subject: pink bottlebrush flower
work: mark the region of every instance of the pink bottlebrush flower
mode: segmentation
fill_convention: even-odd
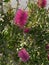
[[[18,53],[18,57],[20,57],[23,62],[27,62],[29,59],[29,55],[25,48],[21,49]]]
[[[24,31],[24,33],[28,33],[30,30],[30,28],[25,28]]]
[[[21,28],[23,28],[27,21],[28,16],[27,12],[20,9],[18,9],[15,15],[14,20],[15,24]]]
[[[47,57],[48,57],[48,61],[49,59],[49,53]]]
[[[46,50],[48,50],[49,48],[49,44],[46,45]]]
[[[46,5],[47,1],[45,0],[38,0],[38,6],[39,8],[47,6]]]

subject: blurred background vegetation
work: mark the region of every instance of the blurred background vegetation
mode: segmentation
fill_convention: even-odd
[[[31,28],[30,32],[25,34],[24,32],[23,34],[23,30],[19,29],[14,23],[13,20],[15,13],[19,7],[20,5],[19,6],[19,2],[20,1],[16,0],[17,2],[16,6],[17,7],[13,8],[12,7],[10,4],[10,0],[3,0],[5,1],[1,0],[0,1],[0,65],[49,65],[49,61],[47,57],[48,53],[49,55],[49,50],[47,51],[45,47],[46,47],[46,44],[49,44],[49,9],[44,8],[40,8],[38,7],[36,2],[32,0],[28,0],[27,5],[24,9],[25,10],[27,10],[29,15],[27,16],[29,16],[28,20],[28,24],[27,22],[26,27],[30,27]],[[19,56],[18,58],[18,53],[19,49],[21,49],[22,48],[26,48],[29,54],[30,54],[30,58],[29,61],[25,63],[21,62],[20,61]]]

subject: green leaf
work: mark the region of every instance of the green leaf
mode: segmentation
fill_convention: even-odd
[[[9,2],[11,0],[4,0],[4,2]]]

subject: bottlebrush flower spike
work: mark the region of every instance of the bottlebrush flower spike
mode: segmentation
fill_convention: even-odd
[[[47,6],[46,5],[47,1],[45,0],[38,0],[38,6],[39,8]]]
[[[48,55],[48,61],[49,59],[49,53]]]
[[[49,48],[49,44],[46,45],[46,50],[48,50]]]
[[[24,33],[28,33],[30,30],[30,28],[25,28],[24,31]]]
[[[18,9],[15,15],[14,20],[15,24],[21,28],[25,27],[24,26],[27,22],[28,15],[26,11],[19,9]]]
[[[29,59],[29,55],[25,48],[21,49],[18,53],[18,57],[20,57],[23,62],[27,62]]]

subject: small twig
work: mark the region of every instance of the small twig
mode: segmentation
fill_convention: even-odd
[[[19,0],[15,0],[17,1],[17,5],[16,12],[19,7]]]
[[[0,0],[0,4],[1,8],[0,9],[0,13],[3,13],[3,0]]]

